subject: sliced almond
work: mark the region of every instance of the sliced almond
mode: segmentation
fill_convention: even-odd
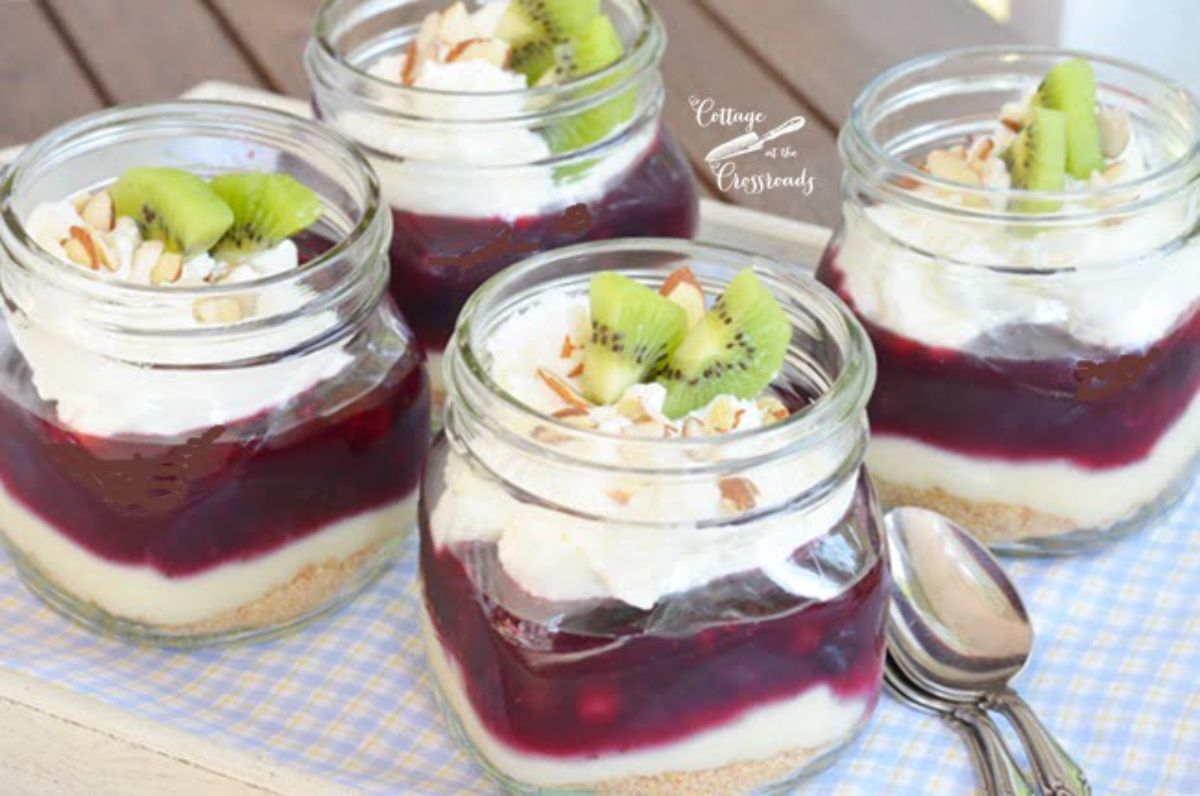
[[[537,368],[537,375],[557,396],[570,406],[587,410],[593,405],[580,395],[567,383],[560,377],[544,368]]]
[[[965,156],[965,151],[961,154],[956,152],[943,150],[933,150],[927,155],[926,164],[930,173],[942,179],[970,186],[980,186],[982,182],[979,174],[968,165]]]
[[[581,376],[584,372],[585,368],[585,362],[580,362],[567,374],[571,378],[577,378]]]
[[[660,294],[682,307],[686,312],[689,328],[693,327],[700,322],[706,311],[706,304],[704,291],[691,269],[685,266],[674,270],[668,277],[660,289]]]
[[[566,419],[575,417],[586,416],[588,415],[588,410],[578,407],[571,406],[555,411],[551,416],[557,419]]]
[[[1020,131],[1028,121],[1029,111],[1029,105],[1025,102],[1009,102],[1004,105],[1001,111],[1000,120],[1003,125],[1014,133]]]
[[[687,437],[705,436],[706,432],[706,424],[700,418],[688,416],[684,421],[682,425],[682,436]]]
[[[241,302],[236,297],[211,297],[197,300],[194,304],[193,313],[196,320],[201,323],[212,324],[230,324],[235,323],[243,319],[244,313]]]
[[[447,63],[463,61],[481,60],[500,68],[505,68],[508,64],[512,52],[511,47],[508,43],[498,39],[473,39],[458,43],[446,58]]]
[[[613,501],[619,505],[624,506],[628,505],[632,497],[632,493],[627,490],[617,488],[608,490],[606,493]]]
[[[728,398],[720,397],[713,403],[708,416],[708,426],[714,433],[727,433],[734,428],[736,412],[736,405]]]
[[[97,266],[94,262],[91,253],[85,245],[78,240],[72,237],[63,241],[62,246],[69,260],[77,264],[91,269],[96,270]]]
[[[756,500],[759,494],[758,489],[752,481],[743,477],[726,477],[719,480],[718,484],[722,498],[722,504],[729,512],[744,512],[753,509],[756,505]]]
[[[557,445],[571,441],[570,437],[555,431],[545,426],[539,425],[533,428],[531,432],[532,438],[546,444]]]
[[[765,425],[785,419],[791,414],[786,406],[778,399],[773,396],[764,396],[755,403],[757,407],[763,415],[763,424]]]
[[[478,38],[479,34],[472,18],[462,1],[455,3],[443,11],[440,16],[437,32],[437,39],[438,43],[448,48],[452,48],[462,42],[473,39]]]
[[[115,221],[114,205],[110,194],[106,191],[100,191],[89,199],[80,211],[81,216],[85,222],[95,229],[104,232],[112,231]]]
[[[1131,136],[1131,124],[1128,112],[1121,108],[1101,105],[1097,110],[1096,117],[1100,135],[1101,150],[1106,157],[1113,158],[1120,156],[1128,146]]]
[[[77,213],[82,213],[83,209],[92,198],[92,195],[84,193],[76,196],[70,200],[70,203]]]
[[[403,82],[407,85],[413,85],[419,76],[424,64],[435,57],[441,15],[436,12],[431,12],[424,19],[416,37],[410,44],[408,48],[402,73]]]
[[[563,343],[560,352],[560,358],[567,359],[571,358],[575,350],[576,346],[573,344],[569,335],[564,335]]]
[[[143,242],[133,251],[131,266],[132,276],[135,280],[150,279],[153,271],[164,251],[164,242],[156,240],[148,240]]]
[[[165,252],[159,258],[150,273],[150,281],[152,285],[157,286],[165,284],[172,284],[178,281],[183,272],[183,257],[179,253]]]

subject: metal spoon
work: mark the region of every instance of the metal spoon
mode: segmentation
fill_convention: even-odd
[[[984,796],[1031,796],[1033,791],[1011,754],[998,728],[985,712],[972,704],[954,702],[937,697],[921,689],[912,682],[889,655],[885,664],[884,681],[890,693],[901,701],[923,711],[933,713],[964,736],[984,784]]]
[[[1086,776],[1008,683],[1023,668],[1032,650],[1033,630],[1024,607],[1008,576],[988,551],[962,528],[934,511],[902,506],[889,512],[886,517],[893,590],[888,627],[888,644],[897,661],[915,683],[951,701],[972,703],[1001,712],[1011,721],[1027,751],[1039,789],[1048,796],[1082,796],[1091,792]]]

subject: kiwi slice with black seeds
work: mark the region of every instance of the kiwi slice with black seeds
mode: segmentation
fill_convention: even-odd
[[[1101,146],[1099,127],[1096,117],[1096,81],[1094,71],[1090,63],[1082,58],[1073,58],[1058,63],[1047,72],[1034,97],[1034,105],[1062,112],[1064,116],[1066,144],[1066,172],[1078,179],[1086,179],[1094,171],[1103,168],[1105,160]]]
[[[631,117],[636,110],[636,90],[629,89],[595,107],[583,111],[549,129],[546,136],[554,152],[566,152],[581,149],[604,138],[611,131]],[[619,60],[624,53],[624,47],[619,34],[607,16],[598,16],[592,20],[584,30],[570,42],[568,53],[559,53],[554,73],[562,81],[577,79],[605,69]],[[593,89],[597,92],[606,90],[621,79],[620,74],[600,80]]]
[[[1063,113],[1036,105],[1031,112],[1029,120],[1005,154],[1015,187],[1033,191],[1061,192],[1065,186],[1067,147],[1067,133],[1066,118]],[[1061,203],[1055,200],[1033,199],[1019,199],[1014,202],[1013,209],[1018,212],[1035,213],[1053,212],[1059,208]]]
[[[537,82],[544,72],[554,65],[553,47],[566,43],[586,29],[587,25],[599,15],[599,0],[512,0],[497,26],[496,35],[509,43],[512,48],[510,68],[525,74],[531,84]]]
[[[242,172],[220,175],[211,181],[212,190],[226,203],[233,213],[233,223],[212,249],[213,255],[223,257],[236,257],[272,247],[312,225],[320,216],[322,211],[320,199],[313,191],[290,175],[281,173]]]
[[[641,382],[662,366],[670,352],[680,343],[687,328],[687,315],[682,307],[626,276],[613,272],[602,272],[592,277],[589,288],[592,335],[585,348],[582,384],[585,396],[597,404],[615,403],[631,385]]]
[[[792,325],[783,309],[752,269],[741,270],[731,281],[723,294],[669,356],[656,380],[668,390],[663,410],[668,417],[678,418],[706,405],[719,395],[730,395],[745,399],[757,398],[782,367],[792,335]]]
[[[186,258],[207,250],[223,236],[233,223],[235,214],[205,180],[184,170],[167,167],[136,167],[125,171],[109,189],[116,215],[131,217],[137,222],[143,239],[162,241],[168,251],[180,253]]]

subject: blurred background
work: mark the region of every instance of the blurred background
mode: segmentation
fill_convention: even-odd
[[[1120,56],[1161,71],[1200,92],[1200,52],[1191,23],[1200,4],[1197,0],[653,0],[668,30],[671,42],[662,68],[666,90],[664,117],[691,159],[702,190],[710,198],[822,225],[833,225],[839,216],[837,134],[861,85],[884,68],[917,55],[950,47],[1012,43],[1057,44]],[[205,81],[222,81],[303,99],[309,93],[301,59],[319,0],[0,0],[0,148],[32,139],[64,121],[108,105],[174,97]],[[711,107],[762,113],[761,133],[798,114],[808,120],[802,131],[786,139],[792,153],[775,161],[764,157],[739,161],[740,178],[769,174],[789,184],[758,192],[723,179],[705,165],[704,154],[743,131],[698,119],[694,106],[705,99]]]

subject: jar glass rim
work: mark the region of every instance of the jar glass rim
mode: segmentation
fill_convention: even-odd
[[[356,248],[382,216],[382,201],[379,180],[363,154],[343,134],[295,115],[277,110],[233,102],[192,99],[118,106],[89,114],[54,129],[24,149],[0,176],[0,220],[24,250],[51,268],[46,271],[66,285],[75,284],[100,296],[125,296],[168,295],[182,299],[216,297],[273,287],[322,272],[347,256],[347,252]],[[284,131],[283,127],[302,129],[306,144],[314,144],[351,167],[362,191],[361,212],[352,229],[329,248],[312,257],[299,268],[231,284],[194,286],[153,286],[109,280],[87,269],[59,267],[62,263],[30,238],[12,202],[23,174],[42,160],[62,149],[94,143],[98,149],[118,138],[114,128],[145,124],[167,131],[198,125],[228,133],[230,119],[291,136],[295,129]]]
[[[880,173],[926,183],[974,198],[982,199],[1000,197],[1058,202],[1086,197],[1129,195],[1145,196],[1132,204],[1086,211],[1054,211],[1033,215],[994,210],[987,201],[956,207],[917,198],[912,201],[932,206],[943,212],[952,212],[977,218],[1004,221],[1019,217],[1024,221],[1041,224],[1093,215],[1100,216],[1115,212],[1126,213],[1161,200],[1165,196],[1187,188],[1200,178],[1200,103],[1195,94],[1179,83],[1152,70],[1121,59],[1079,50],[1034,46],[1000,45],[954,49],[923,55],[889,68],[867,83],[853,102],[846,125],[839,137],[840,149],[847,168],[860,168],[851,147],[856,146],[865,151],[871,166]],[[1166,164],[1134,179],[1082,190],[1038,191],[1007,187],[973,187],[925,172],[887,149],[871,131],[873,115],[890,108],[891,93],[923,73],[951,63],[978,64],[991,62],[1001,65],[1036,59],[1060,59],[1081,58],[1154,84],[1161,89],[1184,99],[1190,116],[1189,123],[1195,134],[1186,149]]]
[[[864,328],[836,295],[799,266],[734,247],[676,239],[656,238],[627,238],[577,244],[530,257],[493,276],[474,293],[460,315],[447,354],[447,384],[455,385],[459,358],[470,380],[524,420],[553,425],[554,431],[584,439],[618,440],[667,449],[755,443],[757,455],[770,455],[775,451],[819,444],[862,415],[874,384],[876,362]],[[639,440],[598,430],[583,429],[531,407],[502,388],[477,351],[475,316],[488,314],[499,299],[519,281],[538,271],[552,271],[557,264],[586,256],[641,252],[675,255],[702,262],[706,258],[738,258],[777,284],[785,284],[792,296],[805,302],[805,309],[821,313],[821,320],[833,320],[828,326],[841,353],[841,366],[825,388],[781,422],[725,434]],[[500,313],[520,300],[516,298],[499,306]]]
[[[618,60],[596,72],[558,84],[486,92],[458,91],[405,85],[377,76],[344,56],[331,39],[335,17],[345,0],[323,0],[316,14],[309,50],[318,52],[329,63],[348,71],[358,78],[366,80],[378,90],[393,92],[393,96],[428,97],[468,99],[483,96],[491,100],[552,98],[567,92],[589,93],[609,88],[609,82],[621,83],[656,65],[661,59],[665,46],[665,35],[660,17],[647,0],[630,0],[638,10],[641,23],[632,47],[628,47]],[[401,4],[409,0],[384,0]]]

